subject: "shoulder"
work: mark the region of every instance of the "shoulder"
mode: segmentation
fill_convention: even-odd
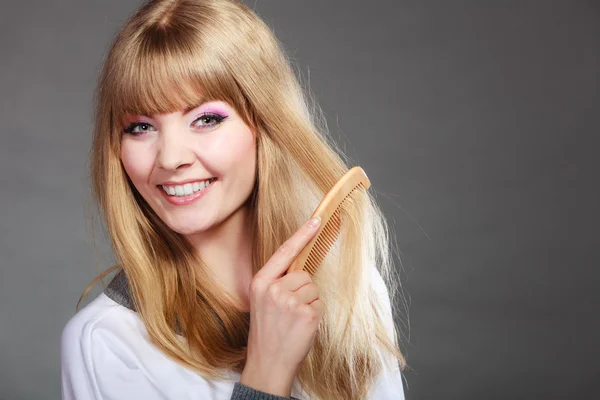
[[[117,303],[102,293],[73,316],[64,327],[61,336],[61,362],[63,371],[84,367],[88,371],[95,370],[99,367],[98,353],[106,357],[107,353],[125,355],[137,344],[139,346],[143,341],[145,331],[142,321],[136,313]]]
[[[379,270],[376,266],[372,265],[369,267],[370,273],[371,288],[374,296],[374,300],[378,308],[383,312],[386,317],[392,317],[392,308],[390,295],[390,291],[384,279]]]
[[[233,389],[233,381],[210,381],[172,360],[153,343],[139,315],[135,312],[117,303],[103,293],[72,317],[63,329],[61,341],[61,367],[63,400],[88,399],[116,400],[138,398],[149,400],[172,398],[182,399],[190,397],[192,393],[199,398],[229,398]]]
[[[373,399],[404,399],[404,394],[401,369],[396,359],[388,353],[382,348],[380,355],[384,361],[385,366],[376,383],[369,397]],[[371,285],[375,300],[383,325],[388,336],[392,342],[397,344],[396,329],[393,314],[390,295],[390,291],[383,277],[377,267],[371,265],[370,270]]]
[[[369,265],[370,272],[370,276],[373,288],[378,296],[384,298],[389,298],[388,291],[386,284],[378,268],[373,265]]]
[[[90,368],[99,369],[103,363],[108,363],[109,356],[130,367],[148,361],[154,361],[158,349],[152,344],[143,322],[138,313],[127,308],[108,297],[105,293],[102,293],[91,302],[74,315],[68,322],[63,329],[61,337],[61,363],[67,368],[77,363],[86,363]]]
[[[61,338],[61,345],[63,352],[68,351],[73,347],[79,347],[88,339],[92,336],[102,336],[107,333],[112,333],[113,338],[120,337],[124,340],[128,336],[139,332],[139,325],[141,322],[138,315],[132,311],[115,302],[103,293],[102,293],[73,316],[64,327]]]
[[[61,337],[61,367],[63,399],[77,399],[86,398],[93,399],[110,398],[101,394],[106,383],[107,372],[119,369],[119,374],[128,369],[137,369],[135,365],[135,358],[131,357],[130,343],[141,342],[140,338],[139,317],[133,312],[118,304],[102,293],[70,319],[63,329]],[[113,386],[114,382],[108,382],[109,386]]]

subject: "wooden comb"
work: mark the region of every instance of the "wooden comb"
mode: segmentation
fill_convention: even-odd
[[[316,273],[317,269],[335,242],[340,233],[341,223],[341,212],[350,197],[362,188],[366,190],[371,186],[370,182],[363,169],[359,166],[355,166],[346,173],[342,177],[325,196],[311,216],[311,218],[321,216],[321,223],[317,232],[311,240],[303,249],[293,261],[287,271],[288,272],[304,269],[312,276]]]

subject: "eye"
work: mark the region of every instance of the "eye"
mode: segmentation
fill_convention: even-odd
[[[204,113],[195,120],[192,124],[194,127],[201,128],[207,128],[214,127],[218,125],[228,117],[219,114],[213,113]]]
[[[144,122],[134,122],[125,127],[123,131],[128,134],[135,135],[139,135],[149,131],[155,130],[154,128],[151,124]]]

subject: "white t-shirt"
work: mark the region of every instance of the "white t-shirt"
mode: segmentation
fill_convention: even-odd
[[[131,400],[135,399],[152,400],[230,400],[235,383],[241,378],[238,373],[231,372],[226,380],[209,380],[175,362],[159,350],[150,340],[142,321],[137,313],[118,303],[103,293],[72,317],[63,330],[61,344],[62,400]],[[384,370],[369,397],[374,400],[404,400],[402,380],[399,368]],[[393,327],[389,298],[381,277],[378,272],[375,283],[388,308],[388,333]],[[304,400],[308,398],[295,380],[291,396]]]

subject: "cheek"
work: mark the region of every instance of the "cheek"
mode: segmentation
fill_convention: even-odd
[[[233,131],[221,136],[220,140],[214,142],[211,148],[212,159],[215,169],[225,173],[232,173],[231,169],[239,169],[238,173],[247,173],[249,168],[252,168],[248,171],[253,171],[255,160],[256,147],[253,133],[249,128],[245,128]]]
[[[241,164],[246,164],[252,159],[255,152],[255,147],[254,143],[252,139],[251,132],[249,132],[238,140],[230,142],[230,152],[234,161]]]
[[[148,149],[141,149],[134,143],[128,141],[124,141],[121,146],[121,160],[125,170],[129,177],[136,186],[140,183],[146,181],[152,169],[152,161],[149,155]]]

